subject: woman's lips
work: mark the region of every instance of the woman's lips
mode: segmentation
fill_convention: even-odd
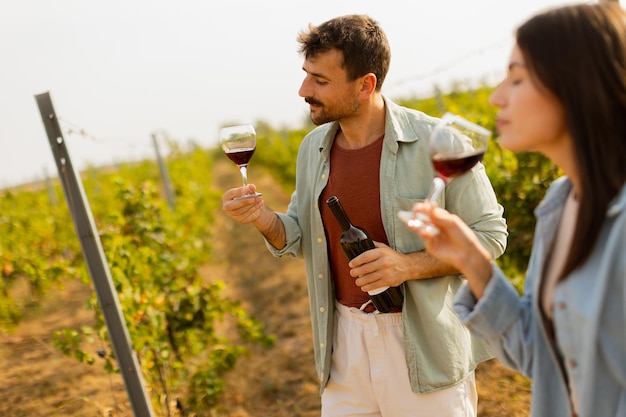
[[[496,127],[498,131],[502,131],[500,130],[505,127],[509,124],[509,121],[505,119],[499,118],[496,121]]]

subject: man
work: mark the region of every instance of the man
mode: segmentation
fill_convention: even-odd
[[[382,95],[381,88],[390,64],[390,50],[385,34],[374,20],[361,14],[334,18],[299,35],[306,74],[299,93],[310,106],[310,118],[318,126],[303,139],[297,159],[296,187],[286,213],[277,213],[265,206],[261,197],[235,199],[256,190],[254,185],[228,190],[223,197],[223,208],[230,217],[241,223],[252,223],[263,235],[271,252],[276,255],[305,256],[316,364],[321,385],[322,417],[351,416],[405,417],[409,416],[464,417],[476,414],[475,366],[492,356],[482,343],[472,338],[452,310],[453,297],[463,280],[451,267],[436,260],[425,252],[422,240],[397,218],[398,210],[408,210],[428,193],[434,173],[429,157],[427,138],[438,120],[422,113],[398,106]],[[468,173],[450,182],[437,204],[457,214],[471,227],[494,258],[504,253],[507,233],[503,213],[481,164]],[[336,194],[353,223],[368,230],[377,246],[348,262],[339,245],[340,230],[325,201]],[[367,292],[383,286],[400,286],[404,288],[405,298],[401,311],[382,314],[371,310]]]

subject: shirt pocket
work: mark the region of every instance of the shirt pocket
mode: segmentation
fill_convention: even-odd
[[[415,203],[424,201],[423,197],[420,199],[400,197],[395,197],[393,206],[394,214],[393,228],[394,236],[394,241],[395,249],[402,253],[408,253],[417,251],[421,251],[425,249],[424,242],[415,231],[409,230],[407,226],[397,215],[398,211],[412,211]]]

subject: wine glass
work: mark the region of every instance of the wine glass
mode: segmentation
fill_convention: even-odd
[[[220,144],[227,157],[236,164],[240,171],[242,176],[244,186],[248,186],[247,177],[247,167],[250,160],[256,149],[256,133],[254,127],[248,123],[241,125],[230,126],[220,129]],[[234,198],[237,199],[248,198],[260,196],[262,193],[250,193]]]
[[[475,165],[481,161],[486,150],[491,133],[488,129],[473,123],[457,115],[450,113],[445,113],[431,133],[428,140],[431,160],[437,175],[433,180],[433,184],[425,202],[430,203],[436,201],[448,182],[472,169]],[[439,232],[431,223],[427,215],[419,214],[416,218],[411,211],[400,211],[397,216],[411,227],[424,228],[432,234]]]

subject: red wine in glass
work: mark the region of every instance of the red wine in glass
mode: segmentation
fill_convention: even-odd
[[[434,168],[440,176],[448,180],[461,175],[468,171],[481,161],[485,152],[484,150],[479,150],[477,151],[471,151],[464,154],[436,154],[431,157]]]
[[[234,149],[225,151],[227,157],[232,161],[238,166],[247,165],[255,151],[255,148],[244,148],[242,149]]]
[[[249,124],[239,125],[225,127],[220,130],[220,144],[227,157],[236,164],[239,169],[242,176],[243,185],[247,187],[247,167],[250,160],[256,149],[256,133],[254,127]],[[235,198],[237,199],[254,197],[262,195],[259,193],[251,193]]]
[[[459,116],[447,112],[440,120],[429,136],[429,145],[432,163],[437,175],[433,180],[431,190],[424,202],[435,202],[444,188],[446,183],[470,170],[483,159],[491,133],[490,131]],[[413,216],[412,211],[399,211],[398,217],[410,226],[420,228],[427,228],[433,235],[439,231],[430,223],[430,219],[423,215]]]

